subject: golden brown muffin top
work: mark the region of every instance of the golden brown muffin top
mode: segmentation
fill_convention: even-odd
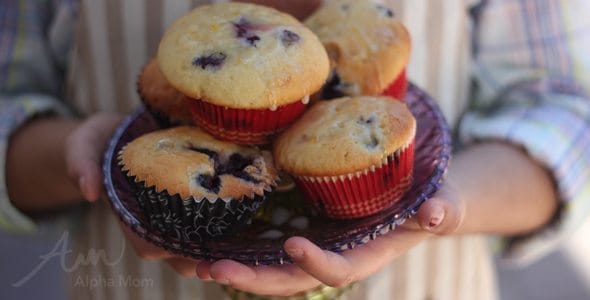
[[[192,120],[186,97],[169,84],[159,68],[157,61],[152,58],[143,68],[138,78],[138,92],[145,102],[154,110],[167,116],[170,120],[184,124],[191,124]]]
[[[396,151],[409,145],[414,139],[416,128],[416,122],[413,116],[404,103],[398,101],[390,97],[359,96],[352,98],[348,97],[319,102],[311,107],[300,119],[276,140],[273,152],[277,166],[294,175],[315,177],[324,176],[339,176],[362,171],[373,166],[378,167],[387,157]]]
[[[366,0],[337,0],[327,3],[305,21],[306,25],[316,34],[324,45],[330,58],[331,67],[335,70],[324,89],[329,89],[334,94],[353,96],[360,95],[378,95],[397,78],[408,63],[411,49],[411,43],[409,34],[403,24],[397,20],[392,10],[386,6]]]
[[[122,167],[123,171],[127,171],[129,176],[135,176],[137,182],[145,181],[145,187],[155,187],[156,191],[161,192],[167,190],[170,195],[179,194],[182,199],[187,199],[191,196],[198,200],[205,198],[212,200],[219,198],[226,199],[240,199],[244,196],[252,198],[254,194],[261,195],[273,186],[277,175],[271,156],[269,152],[217,140],[197,127],[182,126],[169,129],[155,131],[139,137],[124,147],[119,154],[119,162]]]
[[[222,3],[198,7],[174,22],[162,38],[157,57],[161,68],[166,77],[173,86],[188,96],[215,104],[232,108],[257,109],[275,109],[279,106],[296,102],[319,90],[329,75],[329,62],[325,49],[313,33],[293,17],[271,8],[257,5],[240,3]]]

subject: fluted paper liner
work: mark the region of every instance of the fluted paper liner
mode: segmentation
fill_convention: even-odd
[[[273,136],[287,128],[291,124],[305,111],[307,105],[300,101],[278,107],[276,110],[264,109],[237,109],[220,106],[196,99],[190,99],[190,106],[193,117],[196,124],[217,138],[239,144],[258,145],[270,143]]]
[[[178,194],[170,195],[167,190],[158,192],[154,186],[147,187],[144,181],[138,181],[136,177],[129,175],[128,171],[122,171],[125,177],[132,187],[139,204],[145,215],[151,228],[180,241],[195,241],[200,242],[231,233],[248,224],[265,198],[267,193],[271,191],[271,187],[266,190],[264,195],[253,194],[252,198],[245,195],[240,199],[196,199],[192,197],[183,200]]]
[[[296,176],[295,180],[300,188],[316,208],[330,218],[341,219],[359,218],[373,214],[388,208],[401,199],[407,190],[411,187],[413,171],[414,151],[414,141],[383,159],[380,165],[371,167],[359,172],[339,176],[323,177],[314,177]]]
[[[407,91],[408,85],[406,73],[406,69],[404,68],[398,77],[386,88],[382,94],[386,96],[390,96],[395,98],[403,102],[406,102],[404,101]]]

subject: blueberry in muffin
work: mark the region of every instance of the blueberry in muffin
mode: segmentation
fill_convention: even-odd
[[[135,190],[140,205],[144,210],[151,226],[180,240],[202,240],[227,233],[247,223],[263,200],[266,194],[274,188],[277,175],[270,152],[217,140],[197,127],[182,126],[148,133],[131,142],[122,149],[118,156],[120,167]]]
[[[252,4],[230,2],[200,6],[175,21],[165,33],[160,43],[157,58],[164,75],[172,85],[189,99],[192,114],[197,125],[218,138],[240,144],[267,144],[277,134],[289,126],[307,107],[309,96],[320,89],[329,75],[329,59],[323,46],[314,34],[295,18],[271,8]]]

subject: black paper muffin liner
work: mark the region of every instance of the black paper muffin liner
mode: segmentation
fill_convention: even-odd
[[[238,229],[249,224],[267,195],[254,195],[253,199],[244,195],[242,199],[234,199],[226,200],[219,198],[214,200],[206,199],[198,200],[192,197],[188,199],[182,199],[178,194],[170,195],[167,190],[159,192],[153,186],[147,187],[144,181],[137,181],[137,177],[129,175],[128,171],[123,171],[123,174],[135,193],[139,206],[143,211],[151,230],[156,230],[162,233],[180,241],[192,241],[201,242],[232,233]]]

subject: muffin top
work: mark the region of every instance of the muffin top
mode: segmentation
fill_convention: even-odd
[[[241,199],[245,196],[252,198],[254,194],[261,195],[273,186],[277,175],[269,152],[219,141],[196,127],[182,126],[169,129],[152,132],[135,139],[123,148],[119,154],[119,163],[129,176],[135,176],[137,182],[145,181],[145,187],[154,187],[159,192],[166,190],[170,195],[179,194],[182,199],[187,199],[191,196],[198,200],[205,198],[210,200],[223,199]]]
[[[338,0],[327,3],[306,20],[306,24],[319,38],[327,50],[333,72],[322,92],[328,95],[352,96],[361,95],[374,95],[379,94],[400,75],[402,70],[408,63],[411,47],[410,36],[403,24],[395,18],[394,12],[388,7],[365,0]]]
[[[413,141],[416,129],[416,121],[406,105],[390,97],[380,96],[361,96],[357,97],[348,97],[319,102],[313,106],[292,126],[277,139],[274,148],[274,156],[278,166],[286,171],[295,175],[316,177],[323,176],[337,176],[362,171],[372,166],[380,166],[382,161],[399,149],[403,149]]]
[[[232,108],[255,109],[275,109],[279,106],[299,101],[320,89],[329,75],[329,61],[325,49],[313,33],[293,17],[271,8],[257,5],[240,3],[222,3],[200,6],[174,22],[164,35],[160,43],[157,59],[164,74],[171,84],[180,91],[188,96],[215,104]]]
[[[191,114],[188,108],[186,96],[179,92],[169,84],[159,68],[157,61],[152,58],[147,65],[145,65],[138,78],[138,92],[143,100],[154,110],[165,115],[172,121],[187,124],[191,124]]]

